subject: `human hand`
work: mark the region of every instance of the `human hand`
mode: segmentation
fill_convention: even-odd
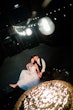
[[[39,79],[40,78],[42,77],[42,73],[40,71],[38,74]]]
[[[26,69],[29,70],[30,64],[29,62],[26,66]]]

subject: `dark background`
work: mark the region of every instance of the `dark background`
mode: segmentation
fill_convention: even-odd
[[[2,94],[2,96],[4,95],[7,99],[8,98],[10,99],[6,100],[7,102],[8,103],[4,103],[3,107],[1,107],[1,110],[11,110],[11,108],[6,108],[9,107],[10,107],[10,105],[9,101],[13,100],[12,96],[13,97],[15,97],[15,95],[13,96],[12,93],[9,96],[8,93],[9,93],[13,91],[13,90],[9,88],[9,83],[15,83],[18,79],[20,73],[22,69],[24,69],[26,64],[28,63],[31,56],[35,54],[36,54],[45,59],[47,66],[48,71],[52,74],[46,77],[48,78],[44,80],[59,79],[65,80],[73,84],[73,79],[72,81],[73,73],[73,41],[72,39],[73,35],[72,28],[73,30],[72,13],[72,0],[53,0],[49,3],[47,7],[42,7],[42,4],[44,0],[5,0],[0,1],[0,90]],[[53,34],[51,35],[46,36],[41,34],[38,30],[37,26],[33,27],[34,32],[35,33],[31,36],[26,37],[20,36],[14,32],[13,31],[11,27],[14,25],[26,25],[26,22],[28,18],[32,16],[32,11],[33,11],[36,10],[37,12],[37,17],[41,18],[45,16],[47,16],[51,18],[55,25],[55,30]],[[14,8],[15,3],[16,4],[19,3],[20,5],[20,7],[18,8]],[[31,24],[35,23],[37,24],[39,19],[33,21],[29,23]],[[4,98],[2,97],[1,96],[1,100],[4,102]],[[55,68],[55,73],[51,71]],[[60,71],[57,75],[57,71],[61,70],[61,74]],[[17,91],[14,93],[14,94],[17,92]]]

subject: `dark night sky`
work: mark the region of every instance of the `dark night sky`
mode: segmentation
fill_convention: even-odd
[[[42,42],[48,45],[49,46],[73,46],[72,37],[73,36],[72,29],[73,24],[72,19],[73,21],[72,14],[72,0],[52,0],[46,8],[44,8],[43,9],[42,4],[44,0],[4,0],[0,1],[0,59],[2,59],[2,57],[6,57],[8,52],[8,51],[10,52],[9,53],[13,51],[15,50],[13,50],[9,50],[11,46],[13,45],[13,40],[11,45],[10,43],[9,41],[8,44],[4,44],[5,41],[3,40],[8,36],[10,36],[11,40],[15,38],[19,39],[19,37],[16,36],[19,36],[15,34],[13,35],[11,34],[11,30],[10,30],[12,25],[15,25],[23,22],[27,22],[26,21],[30,16],[31,18],[31,14],[33,10],[36,10],[37,12],[37,16],[41,16],[39,17],[45,16],[48,12],[48,16],[51,18],[55,25],[55,32],[49,37],[45,37],[41,35],[41,40],[42,38],[41,42]],[[34,40],[26,39],[24,38],[22,42],[21,40],[21,45],[19,46],[23,49],[19,50],[21,49],[17,50],[14,51],[16,51],[17,54],[17,51],[20,51],[24,49],[22,45],[26,45],[25,47],[29,48],[29,45],[35,45],[32,47],[35,47],[36,41],[35,43],[31,43],[35,40],[35,36],[37,37],[40,36],[37,30],[35,29],[37,28],[34,28],[35,32],[33,37],[34,39]],[[18,3],[19,4],[19,8],[14,9],[14,5]],[[40,44],[40,40],[38,38],[38,41]],[[20,41],[19,40],[16,42],[20,43]],[[36,20],[35,21],[36,23]]]

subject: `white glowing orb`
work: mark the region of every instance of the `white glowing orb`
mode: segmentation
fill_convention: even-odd
[[[25,28],[27,27],[23,26],[13,26],[13,28],[17,34],[22,35],[20,36],[25,36],[26,35]]]
[[[46,35],[50,35],[54,32],[55,28],[55,25],[52,20],[48,17],[44,17],[40,19],[38,23],[39,25],[39,29],[42,34]]]
[[[15,4],[14,7],[15,9],[20,7],[20,5],[19,4]]]
[[[25,31],[19,32],[17,31],[18,34],[22,36],[25,36],[26,35]]]
[[[18,33],[20,35],[25,36],[25,35],[29,36],[32,35],[32,31],[31,28],[27,28],[24,26],[13,26],[13,28],[17,34]]]
[[[32,35],[32,30],[29,28],[28,28],[25,30],[27,35],[29,36]]]

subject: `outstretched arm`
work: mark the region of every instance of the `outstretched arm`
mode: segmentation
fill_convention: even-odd
[[[43,77],[42,76],[42,73],[41,73],[37,64],[35,64],[35,67],[39,78]]]

